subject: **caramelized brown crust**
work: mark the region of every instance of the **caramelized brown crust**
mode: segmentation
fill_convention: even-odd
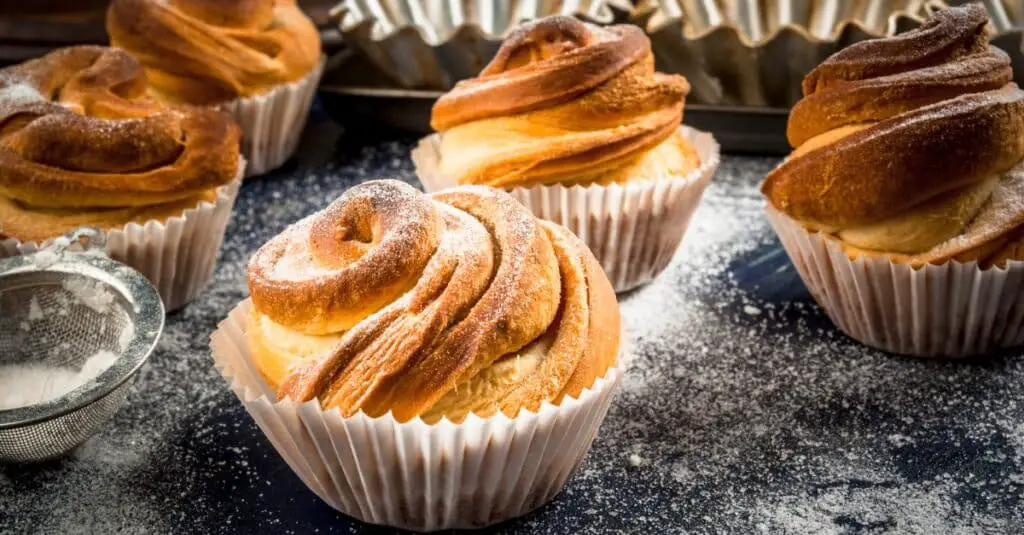
[[[0,196],[5,197],[2,225],[6,233],[23,240],[54,236],[76,221],[87,221],[103,228],[122,225],[146,214],[162,217],[183,202],[193,206],[216,188],[231,181],[238,171],[238,129],[225,114],[212,110],[164,107],[145,97],[146,79],[140,64],[123,51],[101,47],[74,47],[56,51],[42,58],[0,70]]]
[[[257,310],[271,311],[274,321],[288,328],[314,335],[334,333],[349,329],[410,289],[434,253],[442,225],[441,216],[431,201],[415,190],[395,187],[387,182],[372,182],[349,191],[324,211],[299,222],[265,245],[255,254],[249,267],[251,297]]]
[[[319,35],[312,21],[304,15],[294,0],[113,0],[108,11],[107,28],[113,46],[127,50],[140,59],[146,69],[155,95],[168,102],[206,105],[259,94],[275,86],[296,81],[314,68],[321,55]]]
[[[531,24],[519,26],[507,36],[497,54],[476,78],[459,82],[453,90],[440,98],[432,112],[432,127],[440,131],[474,120],[529,111],[565,102],[595,88],[651,54],[649,41],[638,27],[620,25],[603,29],[588,25],[570,17],[550,17]]]
[[[254,257],[248,271],[255,312],[249,328],[257,366],[281,396],[303,401],[318,398],[328,408],[338,407],[345,416],[362,410],[373,417],[391,411],[401,422],[421,415],[431,421],[444,417],[459,421],[471,412],[486,416],[501,410],[513,416],[521,408],[536,409],[543,401],[557,401],[591,386],[614,362],[618,351],[619,317],[613,289],[585,244],[562,227],[539,221],[511,197],[487,188],[462,188],[427,196],[398,181],[378,181],[355,187],[324,211],[304,220],[267,243]]]
[[[899,213],[942,193],[964,187],[1012,167],[1024,154],[1024,93],[1011,84],[1001,90],[964,95],[891,117],[842,138],[824,147],[802,154],[795,154],[768,175],[762,190],[778,208],[792,217],[836,227],[845,227],[874,222]]]
[[[484,184],[501,187],[557,183],[623,182],[629,178],[628,168],[672,136],[682,119],[684,99],[690,88],[684,78],[656,73],[649,41],[640,29],[632,26],[597,27],[569,17],[550,17],[520,27],[507,38],[495,58],[476,79],[463,81],[438,101],[433,110],[432,125],[442,134],[440,171],[463,184]],[[689,170],[700,164],[694,161],[678,167]]]
[[[913,71],[932,66],[951,63],[965,57],[991,51],[985,33],[985,27],[988,22],[987,12],[978,4],[939,11],[916,30],[892,37],[864,41],[841,50],[828,58],[805,77],[802,87],[805,96],[851,82],[873,79]]]
[[[985,238],[955,240],[959,248],[943,247],[943,240],[930,242],[906,220],[905,214],[923,213],[918,224],[924,227],[956,217],[962,231],[976,216],[1000,223],[999,236],[1023,223],[1024,214],[1008,213],[996,218],[984,213],[995,201],[975,205],[977,186],[1013,168],[1024,156],[1024,93],[1014,85],[1008,56],[988,44],[985,29],[987,15],[980,5],[970,5],[941,11],[919,29],[896,37],[859,43],[833,55],[808,75],[803,84],[805,96],[792,110],[787,134],[796,151],[767,177],[761,189],[776,208],[812,228],[859,236],[852,249],[865,249],[939,262],[953,258],[993,237],[991,225]],[[914,235],[895,238],[888,222],[897,220]],[[1016,186],[996,188],[993,196],[1017,190]],[[950,210],[949,214],[935,216],[941,208]],[[946,204],[931,209],[942,198]],[[931,254],[932,247],[944,254]]]
[[[963,58],[952,64],[943,64],[906,72],[852,82],[832,87],[827,91],[818,91],[808,94],[793,107],[786,132],[792,146],[798,147],[813,137],[846,125],[875,122],[967,94],[988,92],[1004,88],[1014,79],[1009,57],[1002,50],[992,48]]]

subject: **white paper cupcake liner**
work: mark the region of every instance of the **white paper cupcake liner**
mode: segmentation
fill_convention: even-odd
[[[1010,262],[1007,268],[981,269],[977,262],[963,263],[954,261],[917,268],[892,262],[887,258],[861,256],[851,261],[836,238],[809,230],[769,205],[765,211],[798,272],[812,295],[840,330],[864,344],[893,353],[926,357],[968,357],[1024,344],[1024,262]]]
[[[535,216],[566,226],[587,244],[601,264],[617,293],[626,291],[650,281],[667,267],[681,243],[691,219],[720,161],[719,146],[712,135],[681,125],[680,132],[695,146],[702,164],[686,177],[636,180],[623,185],[566,187],[559,185],[512,189],[508,192],[530,209]],[[418,175],[428,193],[458,186],[455,182],[437,172],[440,160],[440,134],[434,134],[421,140],[411,155]]]
[[[215,202],[204,202],[164,222],[153,220],[143,224],[131,223],[120,229],[110,230],[104,233],[106,255],[136,269],[156,287],[168,312],[182,308],[195,298],[212,277],[217,257],[244,172],[245,163],[241,160],[237,177],[230,183],[219,188]],[[7,239],[0,242],[0,258],[35,252],[45,244]]]
[[[248,162],[246,177],[257,176],[277,168],[287,161],[295,152],[302,132],[305,126],[316,90],[325,64],[325,59],[321,58],[320,62],[306,76],[295,82],[274,88],[265,93],[253,97],[243,98],[220,104],[218,108],[232,116],[242,129],[241,152]]]
[[[323,411],[317,401],[298,403],[289,400],[279,401],[251,363],[245,332],[251,303],[247,300],[235,308],[211,337],[213,361],[233,391],[284,460],[313,492],[338,511],[369,523],[422,531],[482,527],[526,514],[554,498],[586,454],[606,414],[622,373],[615,367],[577,399],[567,398],[558,407],[546,402],[536,414],[523,409],[513,420],[501,414],[486,419],[471,415],[459,425],[446,420],[430,425],[418,419],[399,424],[390,414],[374,419],[362,413],[343,418],[338,410]]]

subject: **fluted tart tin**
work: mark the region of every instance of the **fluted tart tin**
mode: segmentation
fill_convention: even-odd
[[[340,29],[345,40],[368,59],[398,87],[447,90],[460,80],[476,76],[495,54],[508,30],[523,22],[551,15],[573,15],[598,24],[611,24],[625,21],[632,7],[628,0],[569,0],[558,2],[478,0],[347,0],[340,5]]]
[[[821,2],[794,0],[737,0],[723,4],[709,0],[650,0],[641,3],[633,13],[630,21],[643,27],[651,40],[659,71],[684,74],[693,88],[688,101],[699,104],[769,107],[789,107],[800,98],[802,79],[812,68],[837,51],[856,42],[901,32],[919,26],[930,8],[922,1],[896,2],[869,0],[862,2]]]

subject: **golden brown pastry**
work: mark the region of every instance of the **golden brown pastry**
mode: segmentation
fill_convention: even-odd
[[[259,249],[249,265],[249,282],[254,308],[247,333],[255,365],[280,397],[304,401],[318,398],[325,408],[339,408],[343,416],[362,411],[374,417],[391,411],[402,422],[421,415],[430,422],[445,417],[458,422],[470,412],[486,417],[500,410],[512,417],[522,408],[535,410],[545,401],[558,402],[564,395],[576,396],[605,374],[617,357],[620,329],[618,306],[612,287],[588,248],[565,228],[538,220],[509,195],[483,186],[459,188],[428,196],[399,181],[374,181],[353,188],[326,209],[297,223]]]
[[[0,70],[0,229],[7,235],[23,241],[45,240],[86,224],[106,229],[152,219],[163,220],[178,214],[204,200],[213,200],[216,188],[228,183],[237,175],[239,131],[227,116],[214,110],[164,107],[146,97],[146,75],[137,61],[123,51],[102,47],[86,46],[61,49],[44,57]]]
[[[108,11],[107,30],[113,46],[127,50],[140,59],[146,70],[155,96],[163,101],[204,105],[261,94],[276,86],[296,81],[311,71],[319,61],[321,55],[319,33],[312,22],[292,0],[113,0]]]
[[[638,27],[623,25],[601,28],[569,17],[555,16],[521,26],[509,35],[497,54],[477,78],[459,82],[452,91],[440,98],[433,109],[432,127],[442,133],[440,173],[462,184],[482,184],[505,188],[550,184],[607,184],[639,179],[684,176],[701,164],[695,150],[678,132],[689,84],[681,76],[656,73],[649,40]]]
[[[987,15],[983,7],[975,4],[943,10],[916,30],[895,37],[859,43],[837,53],[807,75],[803,83],[804,97],[792,110],[787,135],[795,150],[789,158],[769,174],[761,188],[775,208],[812,229],[831,233],[840,238],[850,254],[884,254],[895,261],[913,264],[940,263],[952,259],[993,263],[1020,257],[1019,234],[1015,232],[1024,222],[1024,94],[1012,81],[1011,62],[1005,53],[989,45],[986,33]]]

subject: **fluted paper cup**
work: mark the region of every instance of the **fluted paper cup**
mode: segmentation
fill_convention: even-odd
[[[1024,262],[1010,262],[1006,268],[980,268],[977,262],[963,263],[952,261],[939,265],[916,267],[893,262],[885,257],[849,257],[835,237],[809,230],[769,205],[766,210],[769,219],[798,272],[812,295],[839,329],[864,344],[893,353],[925,357],[968,357],[1024,344]]]
[[[430,425],[419,419],[400,423],[389,414],[374,419],[362,413],[344,418],[338,410],[323,410],[317,401],[298,403],[289,400],[279,401],[252,364],[245,334],[251,303],[247,300],[235,308],[212,335],[211,348],[215,365],[251,416],[292,470],[315,494],[340,512],[368,523],[421,531],[482,527],[526,514],[554,498],[586,454],[606,414],[622,373],[615,367],[577,398],[567,398],[556,406],[546,402],[536,413],[523,410],[513,419],[501,414],[486,418],[471,415],[459,425],[446,420]]]
[[[686,126],[680,126],[680,133],[696,148],[702,165],[685,177],[644,179],[640,177],[625,184],[578,186],[567,187],[560,185],[514,188],[508,192],[532,211],[535,216],[567,227],[587,244],[604,269],[616,292],[626,291],[651,281],[667,267],[682,241],[691,219],[720,161],[719,146],[712,135]],[[458,186],[454,181],[438,173],[440,158],[440,134],[434,134],[421,140],[412,155],[418,176],[428,193]]]
[[[248,162],[246,177],[257,176],[279,167],[295,153],[301,134],[305,126],[326,59],[321,58],[317,66],[304,77],[292,83],[279,86],[259,95],[238,99],[221,104],[216,107],[232,116],[242,130],[241,152]]]
[[[167,311],[174,311],[183,307],[195,298],[212,277],[218,252],[223,241],[230,215],[238,193],[246,162],[241,160],[237,177],[230,183],[218,189],[215,202],[202,201],[198,205],[164,221],[152,220],[143,224],[131,223],[122,228],[106,231],[104,235],[106,255],[136,269],[156,287]],[[48,243],[22,242],[15,239],[0,240],[0,258],[35,252]]]

